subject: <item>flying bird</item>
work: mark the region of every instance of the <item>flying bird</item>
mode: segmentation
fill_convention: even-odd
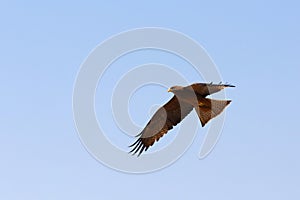
[[[172,92],[174,95],[168,102],[158,109],[142,131],[135,137],[139,137],[133,144],[128,147],[132,147],[130,153],[139,155],[145,151],[157,141],[165,134],[171,129],[179,123],[194,109],[196,111],[201,123],[202,127],[206,125],[209,120],[217,116],[224,110],[226,106],[230,104],[231,100],[218,100],[206,98],[209,95],[217,92],[225,88],[230,87],[236,87],[230,84],[196,83],[191,85],[183,87],[181,86],[174,86],[168,89],[168,92]]]

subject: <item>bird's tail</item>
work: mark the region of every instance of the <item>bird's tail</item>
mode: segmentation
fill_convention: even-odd
[[[221,113],[224,110],[226,106],[230,104],[231,100],[215,100],[207,98],[200,100],[198,104],[198,109],[196,109],[196,111],[203,127],[206,123],[211,119],[215,117]]]

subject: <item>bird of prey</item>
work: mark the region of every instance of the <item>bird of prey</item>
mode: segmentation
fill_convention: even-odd
[[[131,153],[140,155],[144,151],[145,151],[157,141],[165,134],[182,120],[194,109],[197,113],[201,123],[202,127],[211,119],[215,117],[221,113],[226,106],[230,104],[231,100],[216,100],[207,98],[205,97],[209,95],[217,92],[227,87],[236,87],[229,84],[197,83],[184,87],[180,86],[174,86],[168,89],[168,92],[172,92],[174,95],[167,103],[158,109],[142,131],[137,135],[138,139],[131,145],[128,147],[132,147]]]

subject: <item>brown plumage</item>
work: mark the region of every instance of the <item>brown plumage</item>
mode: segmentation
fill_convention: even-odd
[[[196,83],[189,86],[184,87],[178,86],[173,86],[167,91],[175,93],[171,100],[157,110],[156,112],[139,135],[137,135],[138,139],[130,146],[134,148],[129,152],[133,154],[138,153],[139,156],[143,151],[145,151],[157,141],[165,134],[182,120],[194,109],[197,113],[201,122],[202,126],[204,126],[211,119],[215,117],[221,113],[224,109],[232,101],[228,100],[214,100],[205,97],[211,94],[215,93],[227,87],[236,87],[228,84],[216,84]]]

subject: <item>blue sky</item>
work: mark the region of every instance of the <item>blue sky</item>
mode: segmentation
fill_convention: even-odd
[[[111,1],[107,2],[95,1],[76,2],[72,1],[43,3],[38,1],[5,1],[1,3],[0,14],[1,30],[0,89],[1,93],[0,138],[0,154],[2,161],[0,167],[0,199],[97,199],[101,198],[114,199],[142,198],[147,199],[159,198],[190,199],[194,198],[211,199],[299,199],[300,169],[299,101],[300,97],[297,85],[300,73],[300,25],[299,1],[223,1],[193,1],[177,3],[173,1],[157,1],[145,2],[135,1],[125,2]],[[98,44],[113,35],[126,30],[146,26],[164,27],[179,31],[193,38],[205,48],[218,67],[224,80],[236,85],[235,89],[227,91],[227,96],[234,101],[227,110],[226,120],[220,140],[211,154],[202,161],[197,158],[204,131],[200,129],[194,143],[178,161],[166,169],[154,173],[135,175],[117,172],[99,163],[83,147],[76,132],[72,111],[72,99],[73,85],[81,63]],[[144,52],[144,56],[147,62],[153,59],[167,59],[150,51],[150,56]],[[146,113],[136,113],[138,121],[142,126]],[[134,55],[123,63],[137,63]],[[168,64],[183,64],[175,58]],[[196,78],[191,74],[188,79],[194,82]],[[137,106],[141,106],[137,100]]]

